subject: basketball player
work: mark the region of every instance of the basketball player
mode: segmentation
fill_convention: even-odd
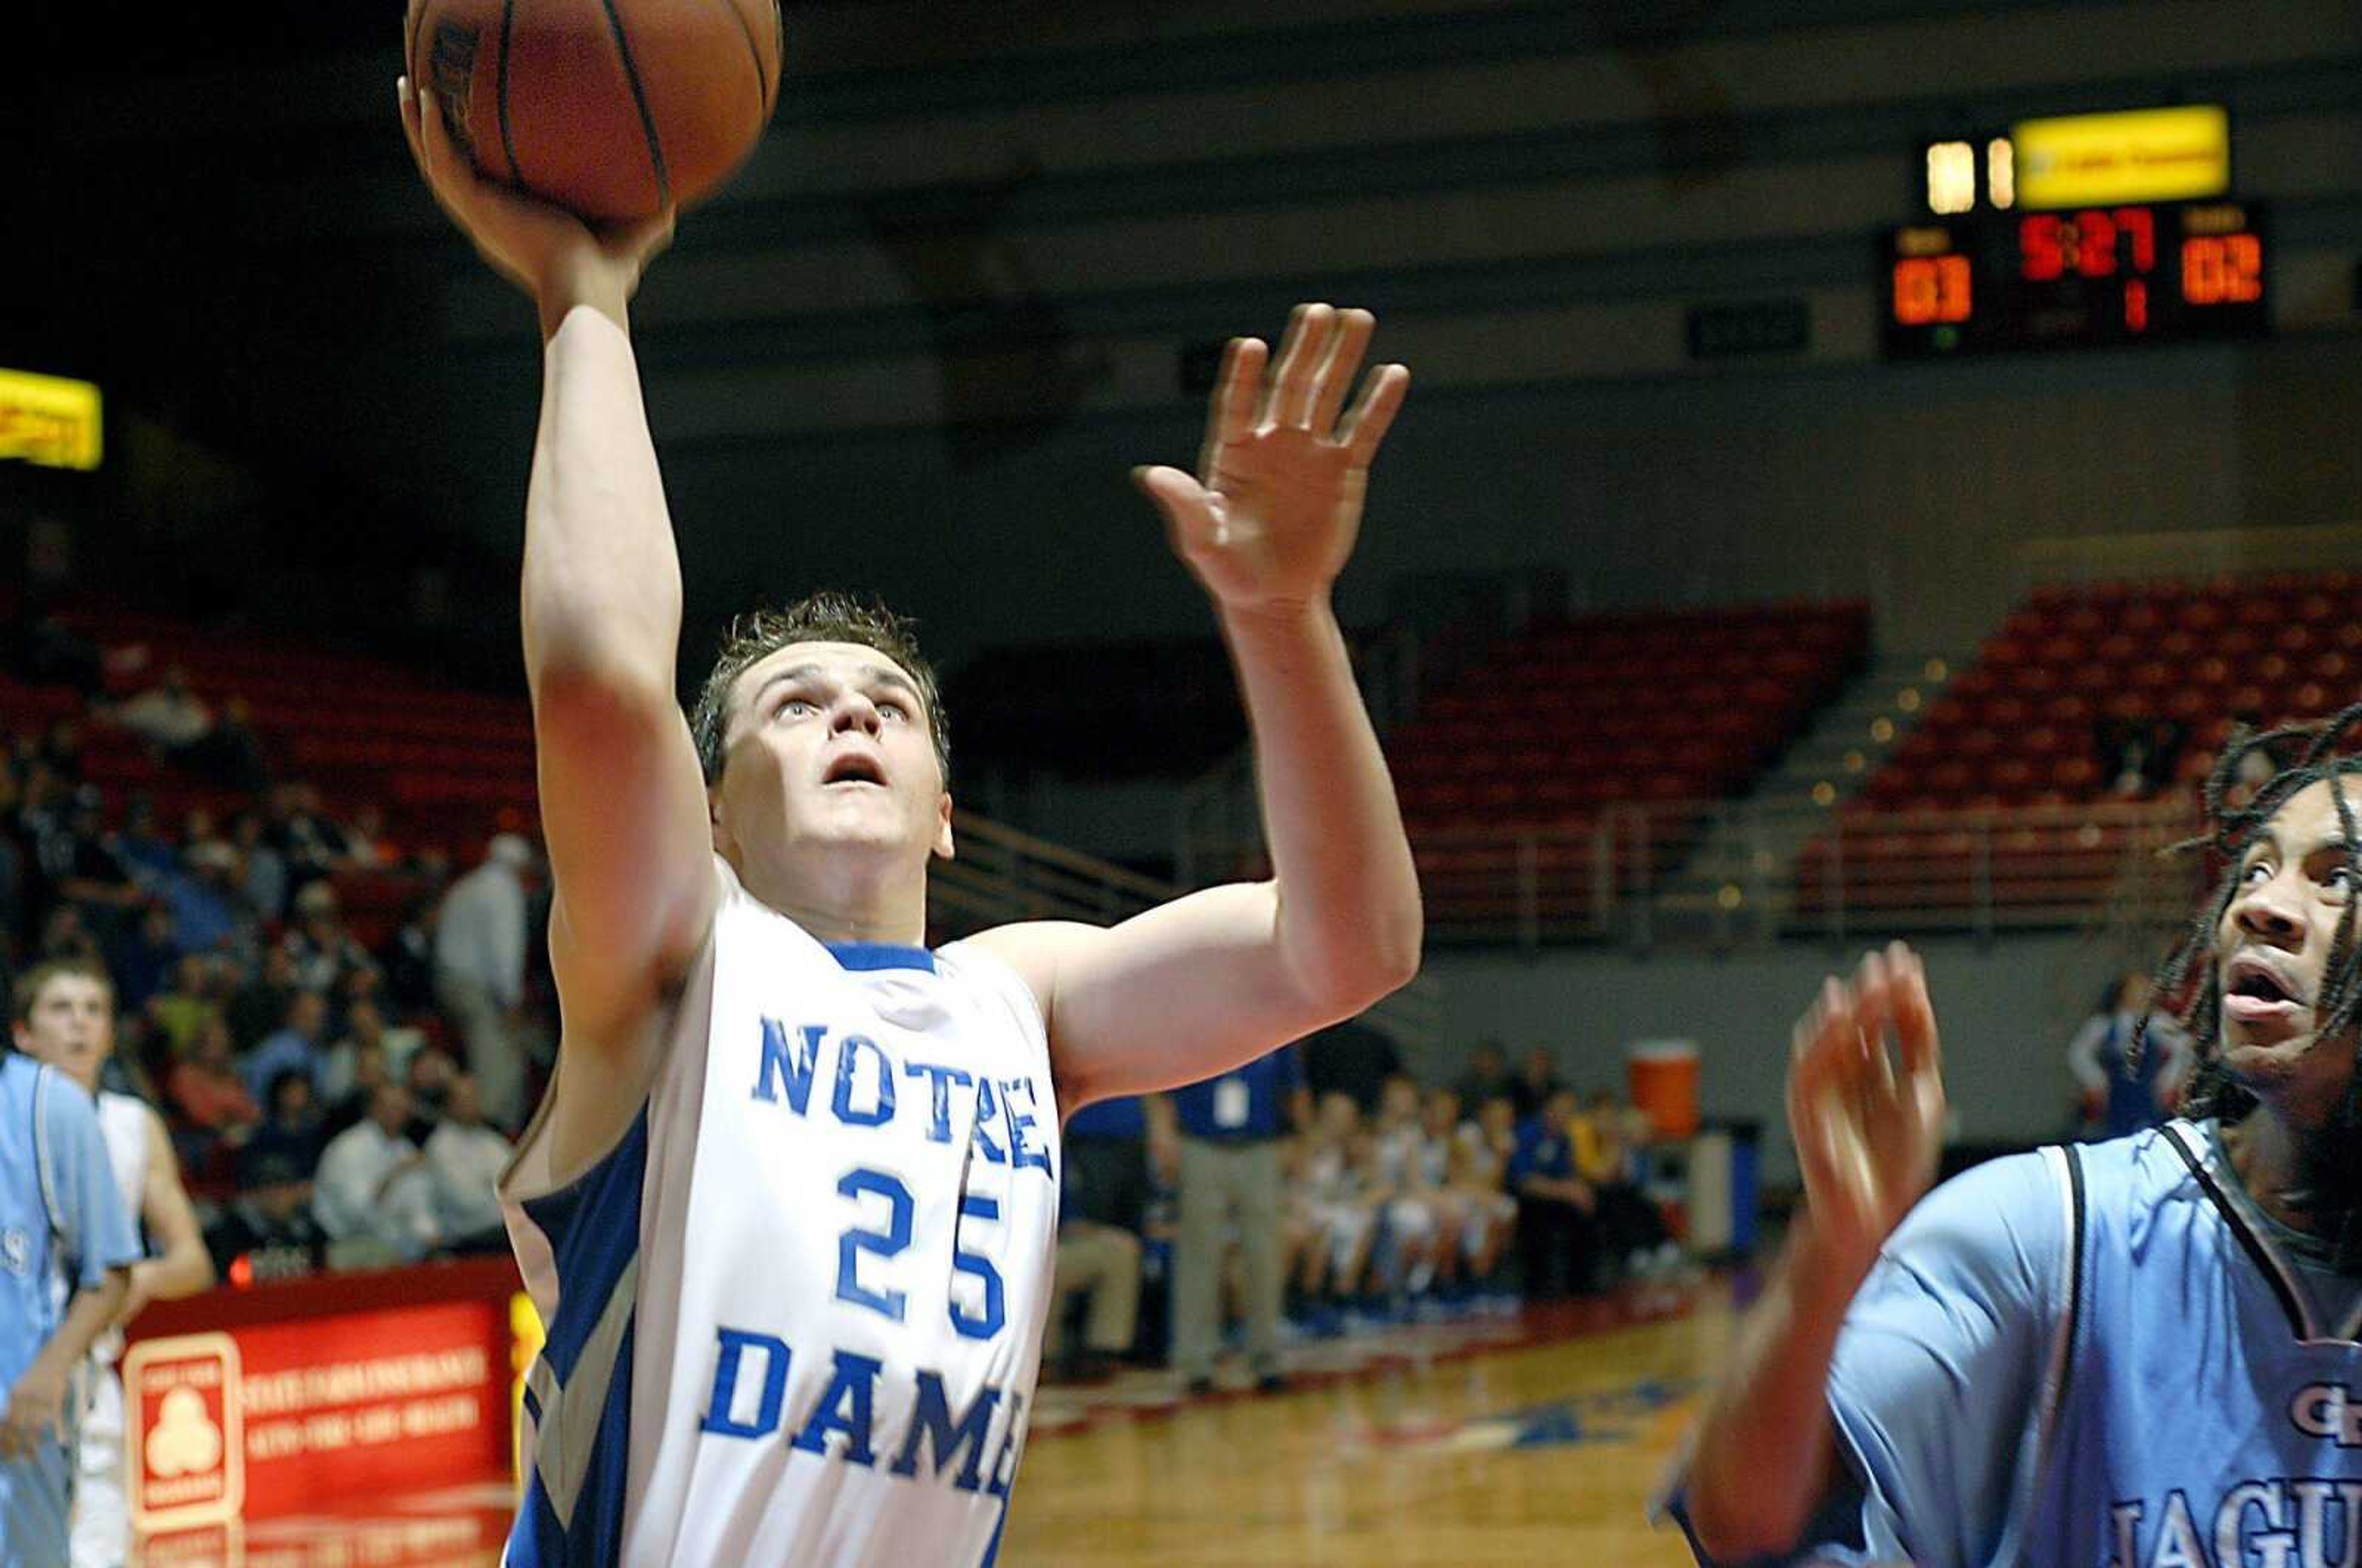
[[[1849,986],[1832,980],[1795,1030],[1788,1108],[1809,1196],[1774,1282],[1745,1324],[1735,1367],[1712,1402],[1678,1503],[1703,1560],[2099,1568],[2351,1565],[2362,1551],[2362,1129],[2356,1066],[2362,969],[2355,937],[2362,859],[2362,758],[2336,754],[2362,708],[2326,724],[2234,744],[2206,791],[2211,839],[2231,868],[2157,990],[2199,980],[2184,1020],[2199,1056],[2186,1119],[2107,1143],[2046,1150],[1979,1166],[1917,1204],[1936,1169],[1944,1117],[1937,1032],[1919,960],[1901,946],[1865,959]],[[2243,809],[2224,804],[2243,759],[2301,741],[2301,755]]]
[[[90,1098],[55,1070],[15,1050],[0,1054],[0,1384],[7,1389],[0,1407],[0,1568],[52,1568],[68,1561],[76,1431],[80,1414],[74,1373],[116,1317],[129,1289],[129,1267],[138,1254],[137,1236],[110,1177],[107,1152]],[[14,1034],[20,1043],[31,1034],[72,1026],[50,1016],[72,1007],[61,988],[44,985],[38,966],[17,991]]]
[[[1415,973],[1422,921],[1408,846],[1329,599],[1358,527],[1368,468],[1408,379],[1385,366],[1343,414],[1373,319],[1321,305],[1300,308],[1268,380],[1262,343],[1231,345],[1198,475],[1154,468],[1139,476],[1213,603],[1239,671],[1255,743],[1275,879],[1199,892],[1114,928],[1021,924],[930,952],[924,940],[927,862],[954,851],[943,717],[932,677],[898,619],[832,595],[740,624],[688,725],[673,699],[680,575],[626,327],[626,304],[668,222],[596,238],[574,219],[477,181],[453,149],[433,103],[403,93],[406,127],[434,193],[490,261],[535,297],[545,331],[545,399],[528,501],[522,609],[554,903],[549,937],[564,1022],[557,1075],[504,1181],[514,1241],[550,1337],[528,1380],[531,1472],[508,1562],[973,1564],[993,1561],[1028,1415],[1054,1252],[1059,1119],[1089,1101],[1207,1078],[1363,1009]]]
[[[18,1049],[61,1072],[94,1098],[115,1186],[127,1213],[160,1248],[160,1255],[133,1264],[127,1299],[93,1351],[93,1376],[79,1443],[71,1561],[74,1568],[120,1568],[129,1551],[130,1521],[124,1484],[126,1405],[116,1365],[125,1344],[121,1330],[151,1300],[182,1298],[211,1286],[215,1275],[164,1125],[154,1110],[136,1097],[99,1088],[100,1074],[113,1049],[114,988],[102,967],[83,961],[61,961],[37,966],[22,982],[29,1012],[15,1034]]]

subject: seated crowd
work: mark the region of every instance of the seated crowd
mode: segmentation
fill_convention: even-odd
[[[197,730],[176,671],[151,693],[111,706],[94,691],[83,712],[0,741],[0,980],[61,960],[105,980],[116,1010],[107,1086],[142,1097],[162,1113],[217,1267],[225,1276],[378,1264],[506,1246],[492,1187],[554,1049],[534,1002],[549,995],[529,891],[532,849],[512,834],[495,836],[478,867],[456,879],[444,854],[384,843],[380,812],[362,804],[340,818],[305,781],[270,778],[268,756],[233,715]],[[1290,1323],[1298,1336],[1560,1297],[1665,1267],[1675,1255],[1661,1218],[1641,1191],[1647,1123],[1606,1094],[1581,1102],[1540,1048],[1512,1076],[1497,1044],[1479,1045],[1456,1083],[1419,1085],[1381,1034],[1349,1024],[1300,1046],[1306,1087],[1286,1108],[1279,1220]],[[1148,1346],[1162,1360],[1178,1157],[1170,1114],[1120,1103],[1090,1109],[1069,1125],[1060,1256],[1061,1291],[1089,1300],[1079,1337],[1054,1325],[1051,1359],[1091,1372]],[[88,723],[127,728],[210,792],[171,831],[144,797],[111,801],[82,777],[81,733]],[[406,905],[364,941],[346,921],[338,889],[356,880],[409,889]]]
[[[1286,1280],[1286,1336],[1315,1340],[1399,1323],[1515,1312],[1520,1305],[1595,1294],[1626,1280],[1659,1278],[1682,1260],[1665,1219],[1645,1191],[1650,1130],[1645,1115],[1605,1090],[1584,1098],[1562,1083],[1551,1053],[1537,1047],[1514,1077],[1496,1043],[1476,1046],[1468,1072],[1452,1083],[1421,1085],[1368,1030],[1348,1029],[1303,1045],[1308,1088],[1297,1098],[1280,1157],[1286,1190],[1279,1209]],[[1089,1108],[1069,1122],[1058,1264],[1060,1305],[1054,1312],[1044,1364],[1072,1378],[1095,1379],[1126,1361],[1164,1361],[1180,1169],[1172,1121],[1157,1105],[1121,1101]],[[1242,1247],[1225,1265],[1224,1300],[1246,1316]]]
[[[105,981],[116,1002],[115,1046],[105,1085],[142,1097],[163,1115],[216,1266],[229,1278],[242,1256],[251,1271],[365,1265],[505,1246],[492,1187],[548,1049],[534,1013],[528,845],[510,834],[494,839],[482,866],[454,880],[447,856],[432,851],[405,856],[380,838],[380,813],[365,805],[340,820],[303,780],[255,778],[251,797],[228,787],[217,762],[177,730],[154,735],[95,701],[85,716],[0,739],[0,981],[13,985],[38,964],[63,962]],[[144,798],[112,801],[81,778],[82,723],[134,727],[226,809],[193,809],[171,830]],[[407,906],[368,943],[346,924],[337,889],[358,878],[408,889]]]

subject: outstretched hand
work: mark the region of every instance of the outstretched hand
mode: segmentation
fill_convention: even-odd
[[[612,230],[596,230],[568,211],[480,176],[451,136],[436,96],[403,76],[397,86],[404,133],[421,174],[438,204],[495,271],[526,291],[541,307],[546,331],[554,329],[568,307],[589,304],[620,322],[647,263],[671,241],[675,215],[670,209],[649,220]]]
[[[1939,1042],[1921,960],[1906,946],[1897,944],[1865,957],[1849,984],[1828,979],[1820,996],[1795,1026],[1787,1091],[1788,1116],[1804,1175],[1811,1220],[1824,1256],[1838,1267],[1866,1273],[1888,1236],[1931,1186],[1937,1167],[1946,1118]],[[1890,1055],[1890,1041],[1899,1049],[1901,1069]]]
[[[1172,546],[1224,610],[1254,611],[1305,605],[1323,599],[1351,554],[1361,521],[1369,469],[1408,387],[1409,372],[1401,365],[1383,364],[1372,371],[1350,414],[1344,406],[1376,323],[1371,313],[1315,304],[1296,308],[1275,370],[1265,378],[1270,350],[1259,338],[1233,339],[1228,348],[1213,397],[1208,434],[1196,476],[1171,467],[1142,468],[1135,477],[1164,515]]]

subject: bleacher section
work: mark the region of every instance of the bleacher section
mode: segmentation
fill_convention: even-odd
[[[1798,910],[1918,911],[1935,916],[1982,906],[2008,923],[2043,922],[2087,911],[2140,868],[2143,856],[2194,823],[2194,784],[2210,771],[2233,724],[2320,717],[2362,696],[2362,579],[2343,571],[2185,582],[2110,582],[2039,590],[1984,646],[1974,666],[1956,679],[1829,832],[1810,845],[1797,866]],[[2126,780],[2122,735],[2158,726],[2145,745],[2170,750],[2157,790]]]
[[[241,699],[277,775],[315,784],[332,807],[382,806],[390,837],[406,848],[439,846],[467,863],[491,832],[530,824],[535,791],[530,716],[524,698],[447,686],[389,661],[324,651],[297,640],[116,609],[92,609],[63,617],[76,631],[107,646],[145,644],[151,655],[146,673],[127,682],[125,695],[177,664],[188,672],[191,687],[218,714],[231,699]],[[116,801],[143,790],[155,801],[161,821],[173,825],[189,807],[235,804],[157,760],[134,736],[95,723],[85,728],[85,774]],[[76,705],[70,694],[54,690],[26,694],[46,707],[69,714]]]
[[[1742,793],[1816,708],[1835,694],[1868,655],[1868,606],[1844,602],[1602,615],[1536,624],[1425,699],[1415,720],[1391,735],[1386,745],[1418,858],[1431,918],[1481,932],[1519,902],[1549,923],[1574,922],[1626,885],[1661,874],[1696,837],[1703,802]]]

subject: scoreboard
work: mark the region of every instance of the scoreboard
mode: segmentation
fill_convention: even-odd
[[[1989,211],[1899,225],[1881,238],[1882,346],[1889,359],[1924,359],[2009,350],[2263,337],[2268,328],[2268,243],[2266,214],[2258,203],[2213,201],[2104,205],[2058,211]]]

